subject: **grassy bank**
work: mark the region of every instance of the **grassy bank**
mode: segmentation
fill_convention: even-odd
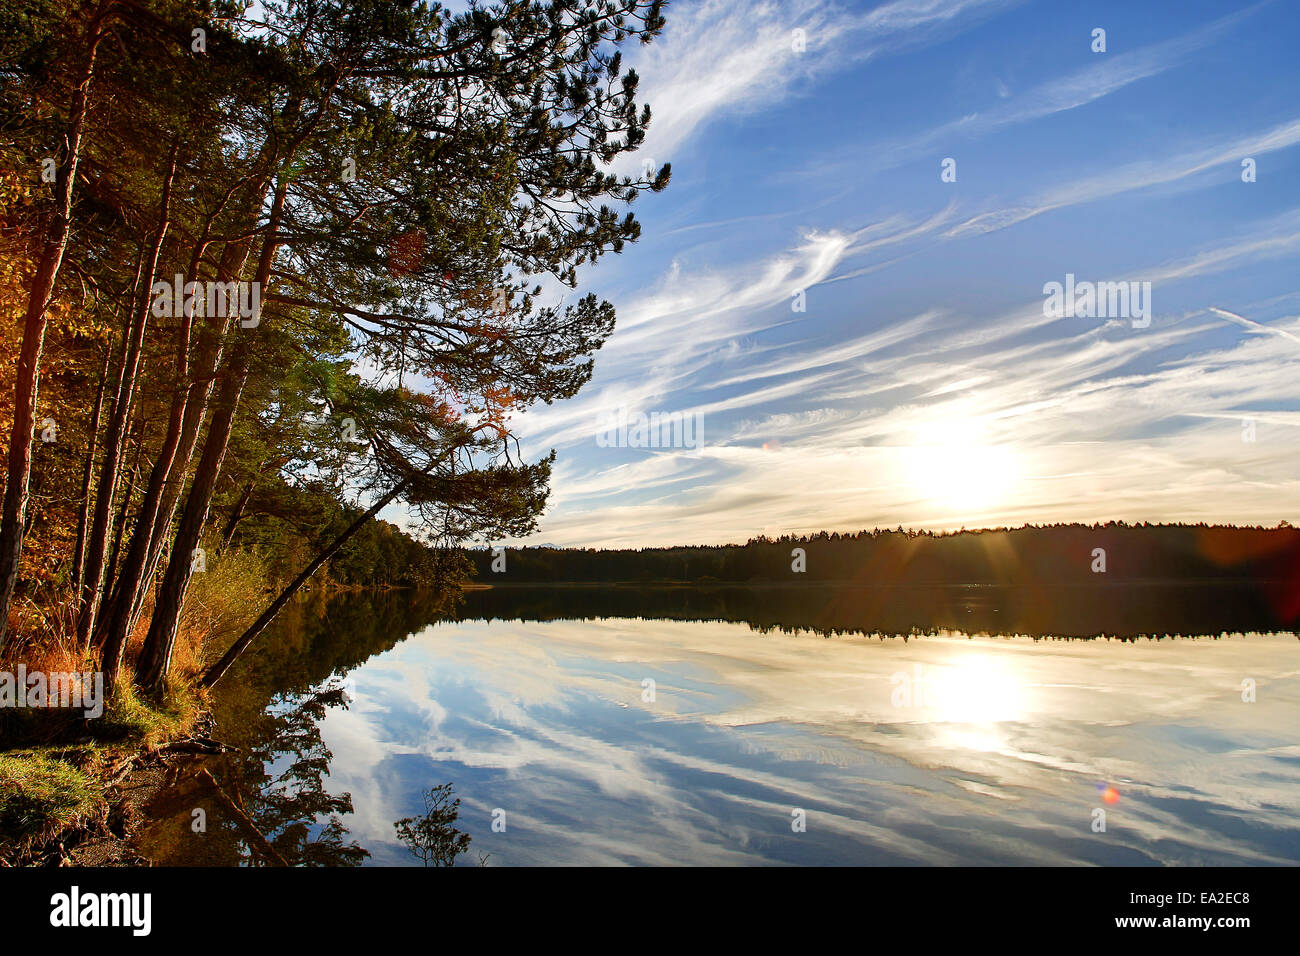
[[[175,689],[161,702],[146,702],[129,686],[121,685],[109,701],[100,719],[76,718],[60,711],[33,709],[6,716],[3,733],[6,748],[0,752],[0,863],[28,863],[56,841],[70,843],[106,830],[114,807],[111,789],[136,757],[191,733],[202,710],[202,700],[193,686]]]
[[[146,699],[130,682],[135,658],[149,625],[148,605],[128,644],[122,680],[106,696],[101,716],[86,716],[84,709],[44,706],[0,709],[0,864],[26,864],[57,850],[59,845],[110,831],[115,809],[115,785],[145,756],[192,734],[208,702],[196,683],[204,667],[260,613],[275,582],[268,576],[265,562],[253,552],[231,552],[208,562],[207,571],[194,577],[174,653],[171,677],[161,699]],[[15,675],[22,664],[28,674],[93,673],[100,669],[95,654],[79,647],[73,637],[68,607],[29,604],[17,623],[18,638],[7,649],[0,671]]]

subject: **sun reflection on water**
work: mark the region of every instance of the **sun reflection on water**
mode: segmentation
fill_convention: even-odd
[[[952,665],[939,669],[932,679],[933,683],[928,696],[936,720],[950,723],[981,724],[1023,720],[1025,716],[1025,695],[1022,677],[999,655],[984,654],[965,656]]]

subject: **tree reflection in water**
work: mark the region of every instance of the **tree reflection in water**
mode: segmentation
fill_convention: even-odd
[[[331,794],[324,786],[332,755],[321,737],[319,722],[330,708],[348,706],[347,695],[335,679],[303,695],[278,695],[261,715],[256,728],[245,728],[237,751],[175,768],[164,792],[148,805],[151,822],[138,837],[145,854],[161,865],[274,866],[358,866],[370,853],[349,839],[341,817],[354,811],[350,793]]]
[[[358,866],[370,853],[346,838],[347,832],[339,816],[354,811],[350,793],[333,795],[325,790],[324,781],[332,755],[322,738],[318,724],[330,707],[346,708],[349,701],[341,685],[333,681],[283,707],[273,707],[268,713],[268,734],[243,754],[243,777],[254,785],[239,790],[255,794],[248,812],[273,848],[291,865],[314,866]]]
[[[144,854],[163,865],[260,866],[358,866],[370,853],[350,838],[343,818],[354,810],[350,793],[330,794],[325,785],[332,756],[322,737],[321,722],[329,710],[349,706],[341,678],[367,659],[390,648],[428,621],[445,616],[458,594],[410,594],[348,595],[333,602],[318,598],[292,604],[263,643],[244,657],[223,683],[213,703],[217,736],[239,750],[174,768],[162,793],[146,808],[150,822],[138,838]]]
[[[457,856],[467,851],[472,837],[454,826],[459,814],[460,799],[453,798],[454,788],[450,782],[430,788],[424,795],[426,813],[418,817],[405,818],[394,823],[399,839],[427,866],[449,867],[454,865]]]

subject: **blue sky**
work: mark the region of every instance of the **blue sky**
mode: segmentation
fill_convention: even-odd
[[[742,541],[755,534],[904,526],[950,528],[1098,519],[1300,524],[1300,269],[1300,5],[1290,2],[1057,3],[998,0],[899,0],[881,5],[800,1],[754,3],[675,2],[660,40],[630,53],[655,118],[640,158],[673,163],[671,187],[636,202],[643,240],[585,272],[578,294],[593,291],[616,304],[620,326],[597,358],[595,378],[575,400],[525,413],[516,424],[530,455],[558,449],[551,502],[532,542],[591,547]],[[1151,324],[1138,329],[1128,317],[1054,318],[1044,315],[1045,283],[1076,280],[1151,282]],[[611,413],[700,414],[700,448],[605,448],[597,436]],[[1106,52],[1093,52],[1093,29],[1105,29]],[[941,181],[944,159],[955,159],[956,181]],[[1242,181],[1245,158],[1255,160],[1255,182]]]

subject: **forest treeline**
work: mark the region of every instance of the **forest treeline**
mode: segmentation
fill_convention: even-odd
[[[498,557],[489,549],[465,551],[481,583],[600,582],[648,583],[675,582],[750,584],[833,582],[868,586],[958,584],[1021,586],[1133,582],[1143,580],[1187,581],[1232,579],[1282,582],[1288,584],[1300,611],[1300,530],[1284,523],[1276,528],[1113,522],[1093,525],[1067,524],[940,533],[902,529],[752,538],[744,544],[614,550],[534,548],[506,549],[503,571]]]
[[[616,174],[619,158],[641,145],[651,114],[637,99],[637,74],[622,65],[621,44],[649,41],[662,30],[661,0],[562,0],[474,5],[457,11],[413,0],[0,0],[0,308],[7,317],[0,335],[0,434],[7,443],[0,535],[0,659],[17,660],[59,647],[157,695],[166,689],[196,575],[254,554],[273,588],[247,588],[261,613],[203,675],[204,685],[215,680],[318,571],[346,584],[396,585],[455,579],[458,542],[530,533],[546,500],[552,456],[522,460],[511,421],[515,410],[572,396],[590,379],[593,355],[614,328],[613,306],[591,295],[569,298],[581,267],[639,237],[639,223],[620,207],[668,182],[668,167]],[[408,507],[428,548],[374,516],[394,501]]]

